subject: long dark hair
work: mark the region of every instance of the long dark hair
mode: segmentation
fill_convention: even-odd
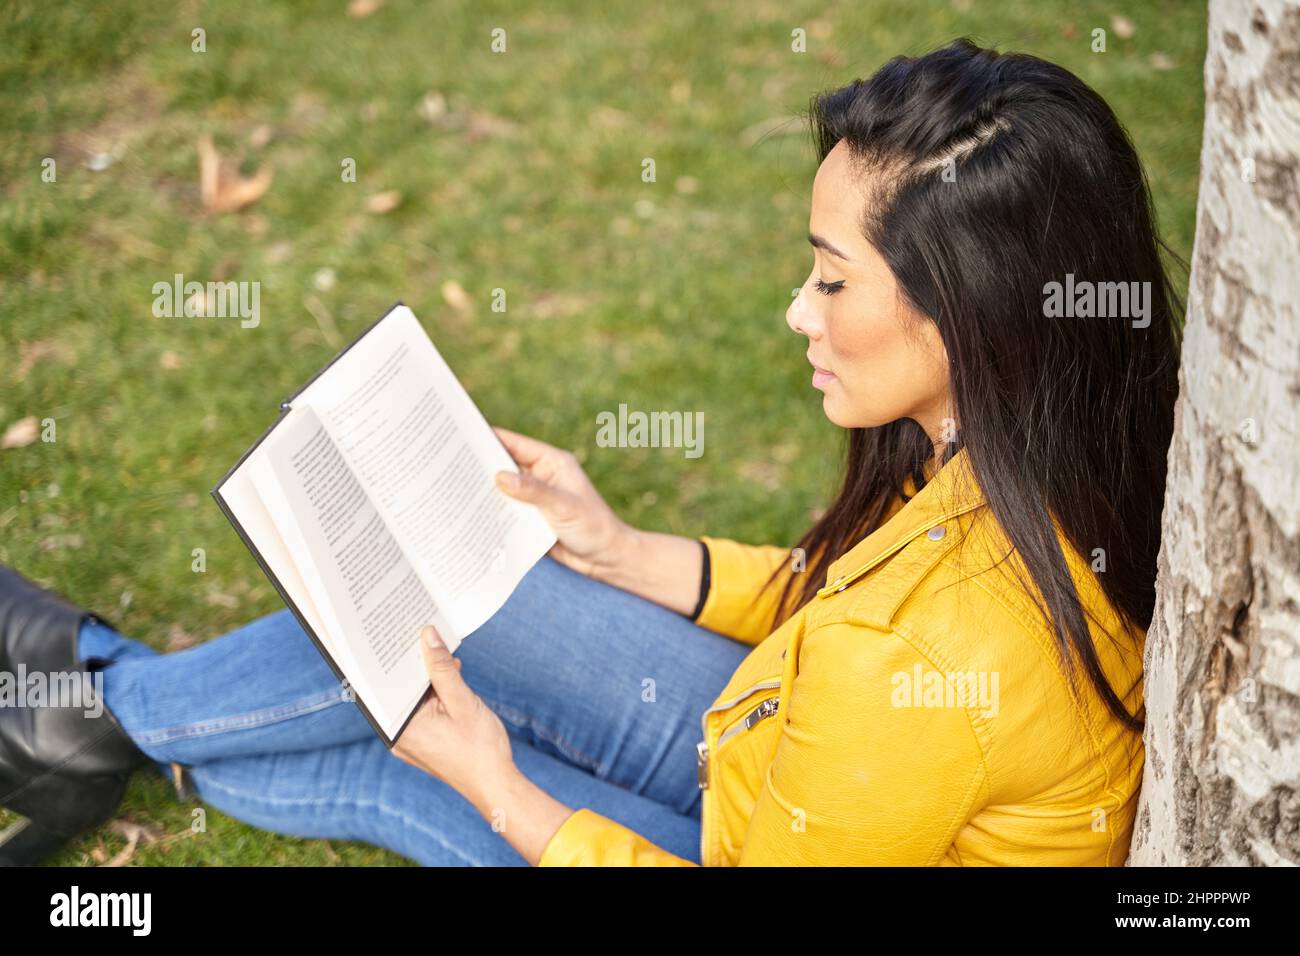
[[[1141,731],[1146,707],[1131,715],[1105,678],[1051,516],[1080,555],[1104,549],[1106,569],[1096,578],[1126,627],[1149,628],[1153,610],[1168,448],[1172,434],[1183,304],[1162,263],[1161,250],[1183,263],[1158,237],[1151,195],[1139,159],[1126,131],[1102,98],[1068,70],[1033,56],[982,49],[964,37],[923,56],[893,58],[871,77],[813,97],[810,120],[819,161],[845,140],[857,170],[879,172],[880,188],[861,219],[862,232],[887,262],[910,305],[936,324],[950,360],[949,385],[958,427],[938,462],[944,464],[963,447],[990,510],[1037,587],[1025,588],[1045,618],[1073,677],[1073,650],[1109,710],[1130,729]],[[816,594],[832,561],[878,527],[894,499],[907,500],[905,481],[923,488],[935,446],[916,421],[901,419],[879,427],[849,429],[845,476],[836,501],[797,544],[808,557],[807,574],[788,576],[777,605],[774,627]],[[1050,318],[1044,309],[1048,283],[1066,283],[1069,275],[1075,283],[1149,282],[1149,326],[1129,316]]]

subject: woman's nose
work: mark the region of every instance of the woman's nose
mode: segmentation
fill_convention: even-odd
[[[794,331],[811,339],[815,338],[819,324],[807,297],[807,286],[794,290],[794,298],[786,313],[786,320],[789,327]]]

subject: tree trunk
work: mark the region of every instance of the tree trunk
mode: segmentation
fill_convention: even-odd
[[[1146,764],[1129,865],[1199,865],[1300,864],[1300,470],[1300,115],[1300,5],[1293,0],[1210,0],[1205,115],[1196,230],[1175,428],[1171,446],[1155,613],[1146,644]]]

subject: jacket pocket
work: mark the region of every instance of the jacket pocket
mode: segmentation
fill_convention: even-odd
[[[739,733],[752,729],[757,723],[777,713],[779,709],[779,696],[774,695],[763,700],[756,706],[748,710],[737,720],[722,730],[718,739],[715,752],[720,751],[723,745],[732,737]]]
[[[710,759],[715,756],[723,740],[732,735],[733,726],[743,727],[745,720],[749,719],[757,708],[746,705],[740,717],[723,727],[711,751],[708,745],[709,735],[709,717],[720,712],[728,711],[737,706],[747,699],[753,699],[763,691],[774,692],[778,690],[781,684],[781,677],[775,677],[764,680],[752,685],[740,693],[716,703],[701,715],[702,738],[697,745],[697,757],[698,785],[700,789],[708,789],[709,767]],[[769,696],[775,698],[775,694],[770,692]]]

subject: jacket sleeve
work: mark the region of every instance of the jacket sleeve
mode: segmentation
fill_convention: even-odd
[[[985,755],[965,706],[935,706],[935,680],[947,687],[951,668],[938,665],[898,633],[865,632],[862,626],[833,622],[813,630],[804,638],[788,710],[783,701],[780,711],[785,722],[757,796],[739,860],[740,865],[846,865],[899,866],[932,865],[942,861],[960,829],[989,799]]]
[[[791,550],[772,545],[750,545],[728,539],[704,536],[702,540],[708,549],[710,566],[710,583],[708,595],[694,623],[749,645],[757,645],[771,633],[771,623],[782,588],[793,572]],[[769,588],[763,589],[764,582],[783,563],[787,569]]]
[[[697,866],[692,861],[676,856],[622,825],[587,808],[580,808],[570,815],[551,838],[538,861],[538,867],[577,866],[644,867]]]

